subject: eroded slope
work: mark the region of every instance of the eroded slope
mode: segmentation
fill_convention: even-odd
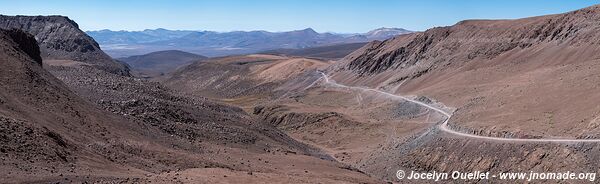
[[[588,99],[598,98],[599,69],[597,63],[600,39],[598,35],[600,16],[599,6],[596,6],[563,14],[536,17],[514,20],[474,20],[462,21],[453,26],[434,28],[424,32],[400,36],[383,42],[374,42],[358,50],[331,69],[335,79],[353,85],[365,85],[376,88],[380,87],[400,94],[429,96],[457,109],[450,122],[463,131],[488,136],[511,137],[567,137],[586,138],[597,137],[599,131],[596,127],[599,107]]]
[[[124,75],[129,75],[129,68],[124,64],[114,60],[103,52],[97,42],[80,30],[77,24],[72,20],[66,17],[60,16],[8,16],[0,15],[0,28],[7,29],[19,29],[34,35],[40,46],[41,56],[46,60],[72,60],[95,65],[96,67],[109,72]]]

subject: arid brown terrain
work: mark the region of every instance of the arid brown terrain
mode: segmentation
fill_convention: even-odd
[[[594,100],[599,93],[598,57],[600,6],[593,6],[581,10],[560,14],[512,20],[466,20],[452,26],[435,28],[423,32],[400,36],[383,42],[374,42],[353,53],[331,67],[328,73],[341,83],[353,86],[366,86],[383,90],[394,94],[427,96],[454,110],[449,121],[449,127],[455,131],[473,135],[505,139],[490,140],[458,136],[444,132],[418,143],[423,145],[406,155],[398,158],[402,163],[396,167],[419,168],[425,170],[477,170],[506,171],[510,170],[531,171],[578,170],[598,171],[596,159],[598,154],[594,143],[571,141],[561,143],[526,141],[520,139],[556,140],[567,139],[598,139],[597,125],[600,107]],[[569,162],[555,162],[558,160],[569,160]]]
[[[388,167],[397,163],[392,159],[385,159],[386,155],[390,158],[397,155],[391,147],[395,147],[399,144],[414,139],[444,118],[414,103],[396,99],[390,100],[387,96],[376,93],[332,85],[327,83],[318,71],[326,69],[332,63],[313,59],[265,55],[246,55],[211,59],[196,63],[182,68],[163,81],[168,86],[189,95],[203,96],[229,104],[241,107],[250,114],[264,122],[284,131],[294,139],[317,148],[337,161],[348,164],[382,180],[396,181],[392,178],[384,178],[385,172],[371,172],[368,167]],[[373,159],[383,159],[378,163],[373,163]]]
[[[599,8],[596,6],[568,13],[513,20],[469,20],[460,22],[453,26],[435,28],[422,32],[398,36],[382,42],[373,42],[327,67],[318,67],[296,76],[288,76],[287,82],[270,83],[267,76],[260,77],[254,69],[271,67],[271,60],[253,61],[254,66],[244,66],[248,63],[213,65],[228,60],[243,61],[233,57],[189,66],[175,73],[166,84],[190,94],[201,94],[235,105],[242,105],[247,110],[285,131],[294,138],[323,150],[341,162],[347,163],[375,177],[390,181],[396,181],[394,174],[397,169],[429,171],[466,171],[477,170],[497,172],[522,171],[544,172],[562,170],[597,172],[598,158],[596,125],[599,109],[594,100],[598,93],[597,61]],[[440,129],[446,118],[432,109],[395,96],[401,96],[442,109],[449,114],[448,127],[452,132]],[[325,82],[318,70],[324,71],[333,82]],[[223,69],[227,72],[204,72]],[[252,78],[242,82],[237,78]],[[231,83],[218,83],[227,79]],[[400,115],[390,117],[395,112]]]
[[[332,70],[334,78],[349,84],[364,85],[398,89],[390,92],[408,95],[413,94],[425,95],[441,101],[448,106],[456,108],[452,121],[455,126],[484,135],[506,137],[559,137],[588,138],[597,137],[596,125],[600,110],[596,103],[586,99],[596,99],[600,77],[597,73],[598,45],[600,38],[597,33],[600,28],[596,23],[600,20],[600,7],[596,6],[568,13],[513,20],[469,20],[460,22],[453,26],[434,28],[424,32],[401,36],[382,42],[373,43],[347,57]]]
[[[65,17],[1,17],[0,52],[0,122],[1,159],[0,176],[7,183],[31,182],[170,183],[377,183],[392,182],[409,183],[429,181],[397,180],[396,170],[432,172],[470,171],[511,172],[600,172],[600,107],[595,100],[600,97],[600,51],[600,5],[567,13],[511,20],[466,20],[451,26],[434,28],[367,44],[343,58],[315,57],[307,58],[300,54],[255,54],[209,58],[179,67],[174,71],[150,80],[131,76],[128,66],[106,56],[93,40],[78,29],[77,24]],[[514,180],[455,180],[441,182],[460,183],[521,183]],[[583,181],[536,180],[531,183],[579,183]],[[340,56],[326,49],[321,52],[307,49],[308,53]],[[344,49],[326,47],[335,51],[348,51]]]
[[[194,183],[215,182],[231,183],[244,181],[297,183],[336,182],[377,182],[347,165],[335,162],[315,148],[296,141],[277,129],[250,116],[240,109],[199,97],[183,96],[159,84],[130,77],[121,73],[108,72],[94,63],[76,58],[42,58],[35,38],[22,30],[2,30],[2,91],[1,102],[2,130],[2,165],[0,172],[3,183],[24,182],[128,182],[132,183],[145,182],[171,183],[176,182]],[[72,26],[72,24],[47,24],[55,26]],[[59,17],[65,22],[70,22],[66,17]],[[9,16],[2,21],[13,21]]]

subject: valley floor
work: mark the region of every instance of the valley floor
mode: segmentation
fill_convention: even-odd
[[[337,83],[324,73],[318,71],[324,69],[316,67],[282,81],[268,82],[254,78],[253,73],[261,73],[251,70],[231,70],[225,75],[214,75],[194,70],[203,75],[177,79],[178,81],[167,81],[167,84],[177,84],[177,88],[185,93],[200,94],[208,94],[214,99],[240,107],[249,113],[285,132],[296,140],[315,147],[334,158],[338,162],[345,163],[382,181],[403,182],[397,179],[395,174],[397,170],[432,171],[474,171],[507,172],[552,171],[556,169],[585,172],[595,171],[598,164],[594,160],[598,155],[595,146],[596,139],[574,139],[493,137],[475,134],[452,126],[452,113],[456,110],[423,96],[414,96],[406,97],[391,93],[384,89],[345,85]],[[194,83],[195,78],[211,78],[217,81],[232,79],[239,80],[242,75],[250,79],[231,86],[213,86],[217,82]],[[247,68],[269,68],[276,60],[257,63]],[[240,93],[221,96],[215,90],[220,88],[224,91],[235,91]],[[554,161],[567,159],[573,161],[568,163],[558,163]],[[227,68],[231,63],[226,63],[218,68]],[[189,67],[202,69],[202,65]],[[509,183],[511,181],[496,181]]]

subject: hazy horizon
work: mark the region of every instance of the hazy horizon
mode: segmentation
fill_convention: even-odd
[[[154,30],[163,29],[171,31],[195,31],[200,32],[205,31],[221,33],[234,32],[247,32],[260,31],[264,31],[274,33],[278,33],[294,31],[299,31],[307,29],[313,29],[315,32],[320,33],[344,34],[355,34],[366,33],[367,31],[363,32],[323,32],[309,27],[302,29],[289,30],[279,31],[272,31],[257,29],[259,30],[238,30],[224,31],[204,30],[196,30],[176,29],[159,28],[161,27],[157,28],[154,28],[138,30],[114,30],[110,29],[90,30],[84,30],[87,32],[98,31],[102,31],[106,30],[116,32],[122,31],[133,32],[139,32],[147,30]],[[381,27],[377,28],[374,28],[368,31],[374,31],[373,30],[385,28],[402,29],[409,31],[413,31],[414,30],[403,29],[405,28],[393,27]]]
[[[147,1],[118,1],[114,0],[100,1],[84,1],[62,0],[48,2],[40,0],[18,1],[0,0],[0,6],[5,8],[0,14],[7,15],[60,15],[67,16],[77,22],[82,30],[91,31],[107,29],[115,31],[141,31],[145,29],[193,30],[198,31],[205,30],[219,32],[262,30],[272,32],[281,32],[311,28],[318,32],[347,33],[362,33],[382,27],[393,28],[401,28],[413,31],[422,31],[434,27],[452,25],[459,21],[469,19],[511,19],[567,12],[593,5],[594,1],[579,0],[569,1],[545,1],[541,0],[523,1],[512,0],[500,1],[474,1],[468,0],[451,2],[447,1],[433,0],[415,2],[411,1],[394,1],[390,0],[370,1],[351,0],[347,1],[334,0],[330,1],[283,1],[264,0],[251,2],[238,0],[214,1],[182,1],[174,2],[157,0]]]

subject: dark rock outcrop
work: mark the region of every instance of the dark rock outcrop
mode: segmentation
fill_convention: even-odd
[[[0,28],[7,29],[20,29],[34,35],[39,45],[42,59],[72,60],[91,64],[98,68],[112,73],[124,75],[129,75],[129,70],[126,65],[113,59],[101,50],[97,42],[83,32],[74,21],[67,17],[59,16],[6,16],[0,15]]]
[[[19,50],[20,50],[24,52],[40,65],[42,65],[42,59],[40,55],[40,50],[37,42],[33,36],[27,33],[17,29],[12,29],[10,30],[0,30],[2,33],[10,37],[16,44],[17,48],[14,49]]]

